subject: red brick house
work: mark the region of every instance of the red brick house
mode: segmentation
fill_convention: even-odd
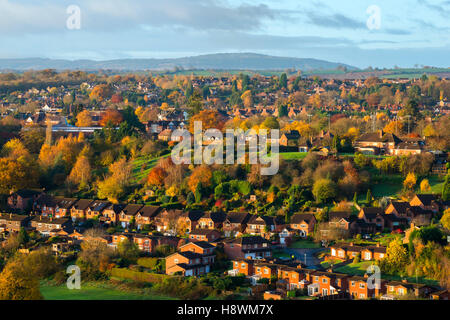
[[[290,224],[290,228],[294,231],[298,232],[298,234],[302,237],[306,237],[310,235],[314,230],[315,224],[316,226],[317,221],[314,214],[295,214],[291,217]]]
[[[229,259],[267,259],[272,257],[271,246],[270,242],[263,238],[259,236],[251,236],[245,237],[245,236],[230,240],[224,242],[224,250]]]
[[[229,237],[234,236],[238,236],[244,232],[246,231],[248,221],[251,217],[250,213],[244,212],[232,212],[228,213],[226,218],[224,222],[223,223],[223,229],[225,236]]]
[[[84,220],[86,217],[86,213],[89,207],[89,206],[93,201],[94,200],[86,199],[80,199],[73,204],[70,210],[70,215],[71,213],[72,220]]]
[[[166,258],[166,274],[172,275],[178,273],[179,273],[185,276],[196,276],[208,273],[211,271],[211,267],[214,263],[215,257],[214,251],[215,247],[208,243],[200,241],[195,243],[189,243],[184,245],[179,248],[180,251],[171,255]]]
[[[204,241],[211,242],[215,241],[221,237],[221,233],[217,230],[213,229],[197,229],[199,228],[192,230],[189,234],[189,240],[194,242],[197,241]]]
[[[27,227],[31,218],[31,216],[6,213],[0,213],[0,230],[4,231],[13,232],[19,232],[22,227],[25,228]]]
[[[207,229],[222,229],[223,225],[223,221],[224,222],[226,218],[226,214],[222,212],[206,212],[198,221],[198,228]]]

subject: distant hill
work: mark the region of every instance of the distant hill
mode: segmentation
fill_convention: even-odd
[[[125,70],[129,71],[150,70],[168,70],[176,68],[191,69],[236,70],[282,70],[290,68],[300,69],[304,71],[319,70],[332,70],[340,67],[344,67],[348,70],[358,70],[358,68],[349,65],[321,60],[305,58],[279,57],[252,53],[220,53],[218,54],[212,54],[170,59],[122,59],[102,61],[86,60],[67,60],[36,58],[14,59],[0,59],[0,70],[15,70],[20,71],[33,69],[37,70],[49,68],[59,70],[97,70],[101,69],[110,70]]]

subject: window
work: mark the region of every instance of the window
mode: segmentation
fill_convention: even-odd
[[[238,262],[235,262],[235,266],[237,267],[238,266]]]
[[[365,294],[362,294],[362,293],[358,296],[362,299],[366,298],[365,297]]]
[[[264,269],[264,274],[268,274],[269,272],[269,270],[268,269]]]
[[[322,283],[328,283],[328,279],[327,278],[323,278],[322,281]]]
[[[354,287],[355,285],[355,281],[351,281],[351,286]]]
[[[371,253],[370,252],[366,252],[365,255],[365,259],[367,260],[371,260]]]
[[[331,254],[332,256],[336,256],[336,250],[335,249],[331,249]]]
[[[241,266],[241,268],[246,268],[246,264],[244,263],[242,263]]]
[[[177,264],[178,264],[179,260],[178,259],[174,259],[174,263]]]
[[[361,289],[365,288],[365,285],[362,281],[359,286]]]

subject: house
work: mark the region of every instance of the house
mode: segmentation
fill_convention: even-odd
[[[410,201],[410,205],[413,206],[418,206],[425,210],[429,210],[435,213],[439,212],[440,207],[439,206],[439,199],[436,195],[430,194],[416,194],[412,200]]]
[[[299,235],[304,238],[310,235],[314,230],[315,224],[316,226],[317,221],[314,214],[295,214],[291,217],[290,222],[290,228],[295,231],[298,232]]]
[[[57,205],[57,201],[53,196],[45,194],[41,194],[39,195],[38,195],[33,204],[33,210],[39,212],[41,215],[46,216],[55,217],[56,209]]]
[[[385,281],[380,281],[379,287],[373,284],[373,286],[369,286],[368,281],[368,277],[367,273],[364,277],[358,276],[353,276],[348,279],[348,291],[350,295],[354,299],[366,299],[375,298],[380,296],[385,293]]]
[[[311,283],[307,286],[309,296],[325,296],[337,294],[341,292],[346,292],[348,288],[348,275],[328,272],[320,271],[314,271],[308,275],[306,279]]]
[[[68,234],[67,235],[73,232],[73,228],[72,221],[68,218],[56,218],[39,216],[35,216],[35,217],[31,219],[31,227],[43,235],[50,236],[55,234],[61,231],[65,231],[63,232]]]
[[[385,133],[381,130],[374,133],[367,133],[360,136],[355,142],[355,149],[360,152],[364,154],[392,154],[394,149],[398,144],[402,142],[397,136],[391,133]]]
[[[286,281],[287,281],[287,290],[291,290],[300,289],[301,285],[301,281],[305,279],[306,277],[304,273],[301,269],[302,268],[297,268],[286,266],[280,266],[278,269],[278,279],[282,279]]]
[[[140,209],[142,209],[143,205],[137,204],[127,204],[122,210],[119,214],[119,222],[123,228],[125,228],[129,227],[132,222],[136,222],[135,219],[136,214],[138,213]]]
[[[260,277],[260,278],[272,280],[270,279],[277,277],[278,273],[276,265],[269,263],[257,263],[254,267],[254,273],[255,275]]]
[[[329,225],[330,227],[334,227],[339,228],[345,230],[350,230],[350,226],[351,222],[355,219],[351,219],[351,212],[332,211],[328,213]]]
[[[352,235],[361,234],[361,235],[374,234],[376,231],[376,225],[373,223],[367,223],[365,220],[361,219],[357,219],[350,223],[350,232]]]
[[[386,255],[386,247],[383,247],[378,244],[374,246],[356,246],[351,243],[348,245],[341,245],[337,244],[330,247],[330,253],[331,257],[333,257],[345,260],[354,258],[359,255],[361,255],[361,260],[366,260],[366,261],[383,259]]]
[[[396,299],[400,296],[412,295],[416,297],[425,297],[429,295],[433,290],[428,286],[424,284],[418,284],[408,283],[406,279],[400,281],[390,281],[385,284],[386,289],[385,290],[386,294],[381,297],[382,300],[392,300]]]
[[[399,217],[406,217],[407,215],[407,209],[411,208],[410,207],[410,205],[408,202],[398,201],[392,201],[385,210],[385,214],[393,214]]]
[[[188,243],[180,247],[178,252],[166,257],[166,274],[172,275],[175,274],[180,273],[185,276],[196,276],[209,273],[213,264],[214,264],[215,256],[214,251],[215,247],[206,242],[200,241],[195,243]]]
[[[172,209],[163,209],[155,218],[155,224],[157,231],[161,232],[166,231],[175,232],[178,223],[178,219],[184,214],[184,210]]]
[[[227,214],[226,218],[223,223],[223,230],[226,237],[238,236],[239,235],[243,233],[247,227],[247,223],[251,216],[251,215],[245,212],[231,212]]]
[[[167,245],[177,249],[180,240],[181,239],[177,237],[165,236],[152,236],[140,234],[134,234],[133,237],[133,241],[138,247],[142,251],[148,253],[154,253],[157,247],[163,245]]]
[[[7,213],[0,213],[0,230],[4,231],[13,232],[19,232],[21,228],[23,228],[27,227],[31,218],[30,216]]]
[[[200,218],[204,215],[204,211],[195,210],[191,210],[189,211],[185,211],[180,214],[177,221],[177,230],[182,233],[188,233],[196,229]]]
[[[245,232],[249,234],[256,235],[266,236],[270,234],[270,232],[276,231],[275,230],[275,221],[274,217],[267,216],[251,215],[251,216],[247,223],[247,227]]]
[[[33,207],[33,203],[38,197],[41,193],[41,192],[36,191],[32,190],[24,189],[23,190],[19,190],[10,194],[7,199],[7,203],[10,208],[13,209],[17,210],[21,212],[26,212],[30,211]]]
[[[298,145],[298,141],[300,137],[300,135],[298,131],[296,130],[290,130],[292,131],[285,132],[282,134],[279,140],[279,145],[282,146],[296,146]]]
[[[158,134],[158,140],[165,141],[167,141],[166,142],[171,140],[172,132],[172,130],[170,129],[166,129],[162,131]]]
[[[450,300],[450,294],[448,290],[441,290],[437,291],[430,293],[430,299],[435,300]]]
[[[231,274],[235,276],[242,274],[248,277],[254,275],[254,265],[255,261],[250,259],[237,259],[232,261],[232,267],[233,267]]]
[[[71,214],[71,209],[74,204],[79,200],[75,198],[56,198],[56,205],[54,218],[60,218],[68,216],[72,215]]]
[[[229,259],[258,259],[271,258],[272,256],[271,247],[270,242],[260,236],[245,236],[234,239],[228,240],[224,242],[224,250]]]
[[[122,211],[125,207],[127,205],[123,204],[111,204],[105,208],[102,213],[102,216],[100,217],[100,221],[106,224],[110,225],[114,225],[118,223],[119,221],[119,216]]]
[[[282,292],[278,291],[265,291],[263,295],[263,300],[282,300],[285,296],[286,295]]]
[[[363,220],[367,223],[371,223],[376,225],[376,229],[380,231],[384,229],[385,226],[384,211],[382,208],[376,207],[365,207],[360,209],[360,211],[358,215],[358,218]]]
[[[221,237],[221,235],[219,231],[214,229],[193,229],[189,234],[189,240],[194,241],[192,242],[199,241],[205,241],[210,242],[215,241]]]
[[[111,247],[116,248],[122,241],[127,240],[131,242],[133,241],[133,234],[129,233],[116,233],[112,235],[111,236],[111,241],[109,244]]]
[[[206,212],[198,221],[198,227],[204,229],[221,229],[226,218],[226,214],[222,212],[218,211],[220,212]]]
[[[144,226],[149,225],[154,221],[154,219],[162,209],[161,207],[157,206],[146,206],[148,205],[141,207],[138,211],[135,216],[135,223],[138,230],[142,229]]]
[[[89,206],[93,201],[94,200],[86,199],[80,199],[75,202],[72,206],[70,210],[70,214],[72,218],[73,221],[78,220],[84,220],[86,217],[86,213]]]
[[[103,215],[102,214],[105,209],[110,205],[110,202],[106,201],[96,200],[90,203],[86,211],[86,219],[91,219],[98,218]]]

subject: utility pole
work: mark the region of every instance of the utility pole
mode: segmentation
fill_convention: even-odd
[[[407,117],[408,121],[408,136],[410,133],[410,121],[411,115],[407,115],[404,117]]]

